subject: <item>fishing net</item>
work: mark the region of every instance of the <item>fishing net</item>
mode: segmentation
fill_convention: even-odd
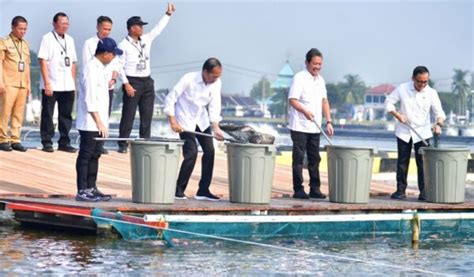
[[[262,133],[255,131],[252,127],[245,125],[239,125],[227,123],[221,123],[219,128],[225,132],[237,141],[244,143],[263,144],[273,144],[275,140],[275,137],[271,135]]]

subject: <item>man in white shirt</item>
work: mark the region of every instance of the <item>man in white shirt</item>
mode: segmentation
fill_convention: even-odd
[[[87,65],[94,57],[97,46],[99,40],[109,36],[112,30],[113,23],[111,18],[107,16],[99,16],[97,19],[97,33],[93,36],[86,40],[83,46],[82,53],[82,66],[84,70]],[[114,88],[116,83],[119,67],[119,63],[117,58],[114,58],[111,63],[107,66],[108,72],[109,96],[109,115],[110,117],[112,106],[113,100]],[[102,150],[102,154],[108,154],[108,152],[105,148]]]
[[[75,148],[71,146],[69,135],[72,123],[72,112],[75,95],[76,64],[77,60],[73,38],[66,33],[69,26],[69,21],[68,17],[65,13],[59,12],[53,17],[53,24],[54,30],[44,35],[42,39],[38,53],[41,75],[40,86],[42,90],[42,101],[41,122],[40,129],[43,152],[54,152],[52,140],[54,133],[53,116],[55,103],[58,102],[58,127],[60,135],[58,143],[58,150],[72,153],[77,152]]]
[[[197,139],[203,151],[202,162],[202,172],[198,190],[194,199],[201,200],[218,201],[220,198],[212,194],[209,189],[213,174],[214,160],[214,151],[213,138],[197,135],[185,131],[202,132],[209,134],[213,132],[215,137],[220,140],[223,140],[223,134],[219,127],[219,123],[222,119],[220,114],[221,110],[221,82],[220,77],[222,73],[222,66],[219,60],[215,58],[208,58],[204,64],[201,72],[186,73],[168,94],[165,101],[164,111],[168,118],[170,124],[173,131],[179,133],[181,139],[185,141],[183,148],[183,160],[178,177],[175,195],[176,199],[187,199],[184,193],[194,168],[197,157],[198,151],[196,140]]]
[[[151,78],[150,57],[151,46],[153,41],[164,29],[167,25],[171,16],[175,10],[175,5],[169,2],[166,13],[158,23],[149,33],[143,34],[143,27],[148,22],[143,22],[141,18],[137,16],[130,17],[127,21],[128,36],[121,42],[119,46],[124,52],[120,59],[123,69],[121,72],[121,77],[123,84],[123,97],[122,116],[120,121],[119,138],[128,138],[132,130],[137,107],[138,107],[140,115],[140,121],[139,136],[142,138],[149,138],[151,134],[151,124],[153,113],[155,96],[154,87],[154,80]],[[118,153],[127,153],[127,143],[124,141],[118,141]]]
[[[407,176],[412,147],[414,145],[416,165],[417,165],[418,185],[420,193],[418,199],[425,200],[423,165],[422,155],[419,152],[420,147],[424,146],[423,140],[428,141],[432,137],[432,133],[439,135],[446,116],[442,108],[438,93],[428,85],[429,79],[429,70],[424,66],[418,66],[413,70],[412,81],[398,86],[391,94],[387,96],[385,103],[387,112],[393,115],[398,121],[395,132],[397,139],[398,156],[397,163],[397,191],[392,194],[390,198],[397,199],[402,199],[406,198]],[[436,119],[436,123],[431,127],[430,119],[431,111]],[[406,125],[410,125],[421,137],[419,137]],[[400,111],[397,111],[395,105],[400,101]]]
[[[110,38],[106,37],[99,40],[97,45],[94,58],[88,63],[83,72],[81,82],[81,86],[78,97],[76,126],[80,134],[80,148],[76,163],[77,181],[77,191],[76,200],[93,202],[98,201],[108,201],[112,196],[104,194],[97,189],[96,183],[98,171],[98,163],[104,142],[95,140],[98,136],[104,138],[108,136],[109,103],[109,93],[108,95],[110,76],[107,67],[116,55],[120,55],[124,52],[117,47],[116,42]]]
[[[304,199],[314,198],[323,199],[327,197],[320,190],[321,181],[320,183],[319,164],[321,159],[319,154],[320,138],[320,132],[315,123],[316,121],[321,127],[322,117],[322,113],[325,116],[328,135],[332,136],[334,132],[331,120],[330,107],[327,97],[326,85],[323,77],[319,74],[322,67],[323,57],[321,52],[317,48],[312,48],[307,52],[305,61],[306,69],[295,74],[288,98],[289,107],[288,114],[288,127],[290,131],[293,144],[292,152],[293,198]],[[308,170],[310,178],[309,186],[310,190],[309,196],[305,191],[303,185],[303,161],[306,152],[308,159]]]

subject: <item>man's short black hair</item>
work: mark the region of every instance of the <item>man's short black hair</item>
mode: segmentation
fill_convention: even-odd
[[[321,52],[322,51],[320,51],[316,48],[312,48],[307,52],[306,57],[306,62],[311,62],[312,58],[316,56],[321,57],[319,58],[323,58],[323,56]]]
[[[417,75],[422,74],[428,73],[429,75],[429,71],[427,67],[423,66],[418,66],[413,70],[413,74],[412,77],[416,77]]]
[[[59,18],[60,17],[64,17],[68,18],[68,16],[63,12],[59,12],[55,14],[53,18],[53,22],[56,23],[58,22]]]
[[[17,25],[20,23],[28,23],[25,17],[21,16],[15,16],[12,20],[11,24],[12,26],[13,27],[19,26]]]
[[[208,58],[203,65],[202,70],[207,70],[205,71],[210,72],[216,67],[220,67],[222,68],[221,62],[216,58]]]
[[[107,22],[113,24],[112,19],[110,17],[106,16],[99,16],[97,19],[97,25],[99,25],[103,23],[103,22]]]

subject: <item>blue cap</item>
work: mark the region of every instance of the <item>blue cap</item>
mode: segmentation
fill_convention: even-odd
[[[123,51],[117,47],[117,45],[114,39],[107,37],[100,40],[99,41],[97,45],[96,51],[96,55],[97,54],[106,52],[113,53],[116,55],[122,55],[123,53]]]

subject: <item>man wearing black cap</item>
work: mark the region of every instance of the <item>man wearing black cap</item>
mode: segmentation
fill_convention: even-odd
[[[139,108],[140,120],[139,134],[141,138],[149,138],[151,134],[151,123],[153,114],[154,102],[154,82],[150,75],[150,57],[151,45],[153,41],[164,29],[168,23],[171,15],[175,12],[175,5],[169,2],[166,13],[154,28],[149,33],[143,34],[143,26],[149,23],[143,22],[141,18],[137,16],[130,17],[127,21],[128,36],[121,42],[119,46],[124,52],[120,60],[124,70],[120,73],[123,84],[123,97],[122,116],[120,122],[119,134],[120,138],[128,138],[132,130],[134,120],[137,107]],[[127,153],[127,143],[120,140],[118,153]]]
[[[111,195],[105,195],[97,189],[96,183],[98,171],[98,161],[101,155],[103,146],[103,142],[94,140],[96,137],[108,137],[109,99],[109,70],[107,67],[116,55],[122,55],[123,51],[117,47],[116,42],[112,39],[107,37],[99,40],[94,57],[85,67],[81,81],[81,89],[79,90],[77,111],[76,126],[80,134],[80,148],[76,163],[77,181],[77,186],[78,192],[76,196],[76,201],[86,201],[95,202],[100,200],[107,201],[111,199]]]

